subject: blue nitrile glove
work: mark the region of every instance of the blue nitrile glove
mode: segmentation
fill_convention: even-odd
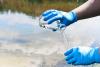
[[[60,22],[59,28],[62,28],[67,26],[77,21],[77,14],[73,11],[67,13],[67,12],[60,11],[52,9],[50,10],[45,11],[42,15],[44,17],[44,21],[47,21],[48,24],[50,24],[54,22],[55,21],[59,20]]]
[[[65,59],[66,60],[68,64],[79,65],[89,65],[95,63],[100,63],[100,57],[99,48],[95,47],[96,48],[86,47],[76,47],[78,48],[73,48],[65,52],[64,55],[66,56]]]

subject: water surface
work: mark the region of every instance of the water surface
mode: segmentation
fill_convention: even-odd
[[[68,49],[73,47],[82,46],[90,46],[94,47],[96,46],[100,46],[100,45],[98,45],[100,41],[99,42],[100,36],[100,25],[99,21],[100,17],[97,17],[89,19],[78,21],[77,23],[70,25],[72,26],[67,27],[65,31],[64,32],[65,37],[64,39],[62,33],[58,31],[59,32],[53,32],[50,30],[46,30],[39,27],[38,22],[38,17],[35,17],[29,16],[23,13],[19,13],[17,12],[13,13],[10,11],[9,11],[7,12],[0,13],[0,67],[74,67],[74,66],[69,65],[64,61],[64,58],[63,53]],[[99,67],[97,64],[93,66],[95,67]],[[86,67],[92,67],[91,64],[90,66],[84,66]],[[75,66],[76,67],[85,67],[83,66]],[[65,40],[67,39],[68,41]]]

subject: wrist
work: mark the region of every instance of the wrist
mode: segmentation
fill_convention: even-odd
[[[73,15],[74,19],[74,21],[75,23],[78,19],[77,13],[75,11],[71,11]]]
[[[69,14],[70,14],[72,18],[71,23],[73,23],[77,21],[78,20],[77,13],[74,11],[70,11]]]

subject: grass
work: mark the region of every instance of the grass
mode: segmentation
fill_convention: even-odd
[[[33,10],[35,15],[39,16],[37,15],[39,15],[46,10],[50,9],[54,9],[66,11],[69,11],[75,8],[76,7],[76,3],[71,4],[63,3],[65,2],[61,3],[63,2],[58,2],[54,3],[48,3],[42,4],[37,6],[37,4],[33,6],[35,7],[33,9],[35,10]]]
[[[2,11],[6,11],[10,9],[11,10],[14,12],[14,11],[23,12],[29,15],[35,16],[39,16],[40,14],[46,10],[51,9],[56,9],[65,11],[69,11],[73,9],[77,6],[76,3],[77,2],[70,3],[61,1],[59,2],[55,1],[57,2],[52,2],[38,3],[32,3],[27,0],[10,0],[10,3],[9,0],[4,0],[3,3],[0,4],[0,10]]]

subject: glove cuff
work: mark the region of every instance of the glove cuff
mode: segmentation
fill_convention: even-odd
[[[77,21],[78,19],[77,13],[74,11],[70,11],[69,14],[73,17],[72,20],[73,18],[72,23],[73,23]]]
[[[95,49],[96,52],[95,57],[95,61],[96,63],[100,63],[100,50],[97,46]]]

